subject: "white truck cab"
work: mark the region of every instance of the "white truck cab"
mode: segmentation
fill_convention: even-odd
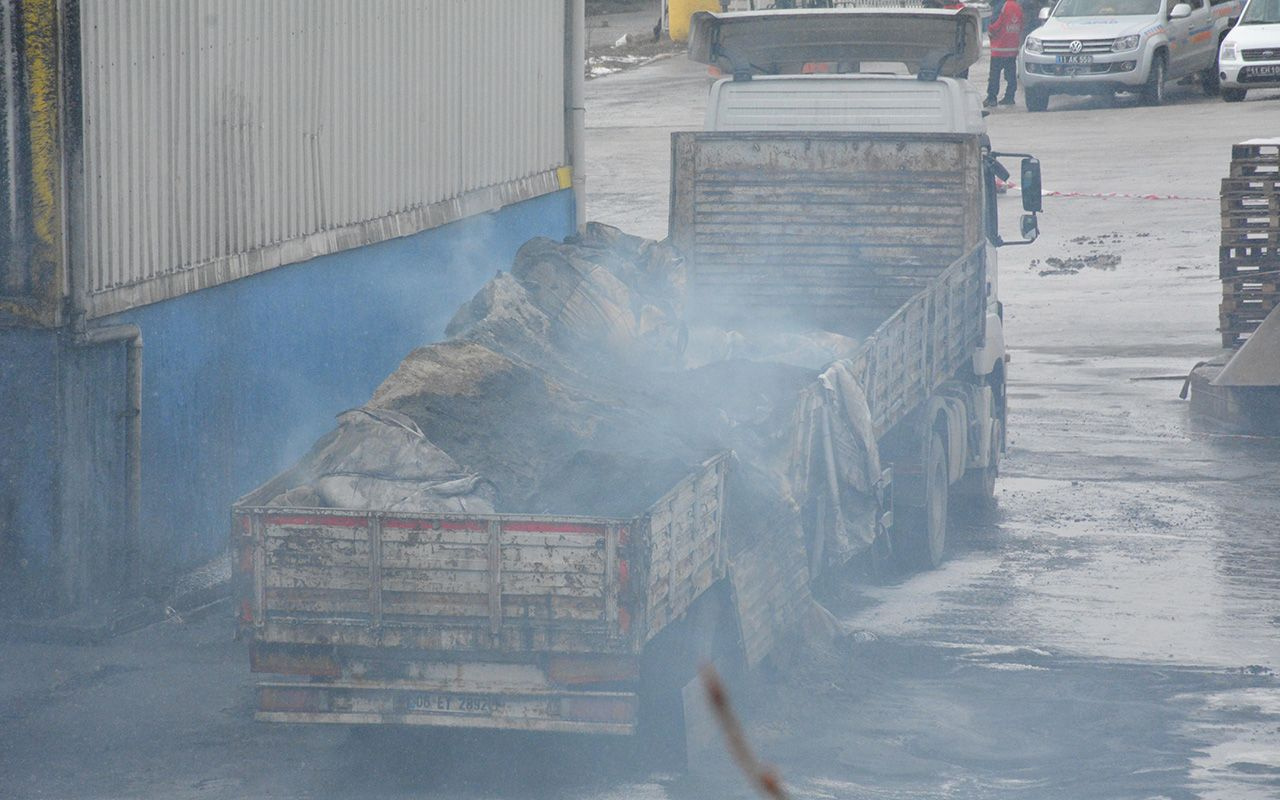
[[[1006,243],[997,232],[994,176],[1009,177],[990,152],[981,94],[963,77],[981,55],[979,16],[971,10],[899,9],[835,9],[694,14],[688,53],[692,60],[714,66],[729,75],[713,84],[706,111],[705,130],[723,132],[774,131],[822,131],[912,134],[966,134],[980,136],[988,159],[983,169],[988,223],[987,276],[990,288],[985,344],[973,359],[974,374],[989,375],[1004,359],[1004,345],[995,248]],[[1039,166],[1027,157],[1022,183],[1036,185],[1037,199],[1028,204],[1021,231],[1028,242],[1038,233],[1033,212],[1038,211]]]

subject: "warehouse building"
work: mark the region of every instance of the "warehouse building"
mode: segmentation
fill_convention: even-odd
[[[0,482],[0,600],[7,608],[53,614],[129,593],[224,551],[233,499],[297,458],[347,408],[359,405],[412,348],[439,338],[452,312],[533,236],[565,237],[576,229],[581,182],[582,0],[168,0],[18,0],[0,5]]]

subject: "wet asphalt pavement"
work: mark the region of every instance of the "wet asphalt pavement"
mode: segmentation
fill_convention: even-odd
[[[1039,243],[1000,251],[1000,284],[1011,356],[1009,446],[993,516],[956,519],[948,562],[938,571],[877,581],[854,575],[824,600],[840,623],[840,636],[797,657],[786,675],[756,674],[735,695],[757,749],[779,768],[793,796],[807,798],[1280,798],[1280,557],[1280,445],[1270,440],[1213,436],[1192,430],[1176,377],[1216,350],[1218,190],[1234,141],[1280,133],[1280,93],[1229,106],[1187,87],[1162,109],[1057,98],[1048,114],[1001,108],[989,121],[996,148],[1034,152],[1043,162],[1046,191],[1096,196],[1046,197]],[[222,614],[199,620],[165,623],[94,648],[0,643],[0,797],[309,797],[686,798],[751,796],[733,769],[711,752],[686,775],[656,773],[629,756],[630,743],[561,737],[348,731],[254,724],[245,652]],[[699,127],[708,81],[701,68],[676,57],[588,83],[589,216],[650,237],[665,234],[669,130]],[[1050,259],[1086,258],[1078,271],[1056,269]],[[1020,209],[1012,195],[1001,206],[1012,222]]]

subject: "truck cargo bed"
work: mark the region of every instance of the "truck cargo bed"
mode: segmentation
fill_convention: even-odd
[[[237,539],[241,625],[258,641],[374,647],[395,646],[441,651],[633,652],[724,571],[721,518],[727,454],[709,460],[636,519],[618,519],[524,515],[394,514],[378,512],[258,507],[250,494],[233,511]]]
[[[276,721],[390,722],[526,729],[630,732],[635,713],[634,685],[623,691],[592,691],[591,684],[633,684],[640,648],[726,572],[722,509],[729,454],[713,457],[657,501],[644,515],[629,519],[527,515],[397,514],[366,511],[265,507],[258,504],[274,493],[270,484],[240,501],[233,511],[240,631],[250,640],[253,671],[307,676],[309,682],[266,682],[259,687],[260,717]]]

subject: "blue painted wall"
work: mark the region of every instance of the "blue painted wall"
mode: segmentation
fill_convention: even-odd
[[[456,309],[499,270],[508,270],[517,247],[536,235],[563,238],[573,230],[573,193],[565,190],[411,236],[319,258],[103,319],[95,324],[136,323],[143,331],[143,468],[142,513],[144,574],[154,577],[214,555],[226,546],[231,502],[299,458],[315,440],[333,427],[335,414],[366,402],[376,387],[413,348],[439,339]],[[10,485],[0,498],[17,497],[18,548],[44,558],[53,539],[66,500],[57,493],[58,482],[78,485],[77,492],[111,492],[110,488],[78,475],[62,480],[44,466],[46,451],[59,449],[42,431],[59,427],[46,409],[45,396],[57,393],[44,358],[58,346],[37,336],[24,347],[0,386],[0,408],[6,420],[19,418],[21,431],[3,433],[0,467]],[[124,398],[123,347],[99,358],[97,371],[78,367],[63,391],[80,391],[79,382],[99,383],[106,398]],[[124,432],[121,419],[110,434],[99,431],[83,434],[109,442],[83,443],[74,432],[60,457],[116,461],[115,436]],[[89,431],[85,420],[69,420],[68,431]],[[82,528],[95,505],[75,516]],[[72,414],[86,414],[94,405],[79,404]]]

